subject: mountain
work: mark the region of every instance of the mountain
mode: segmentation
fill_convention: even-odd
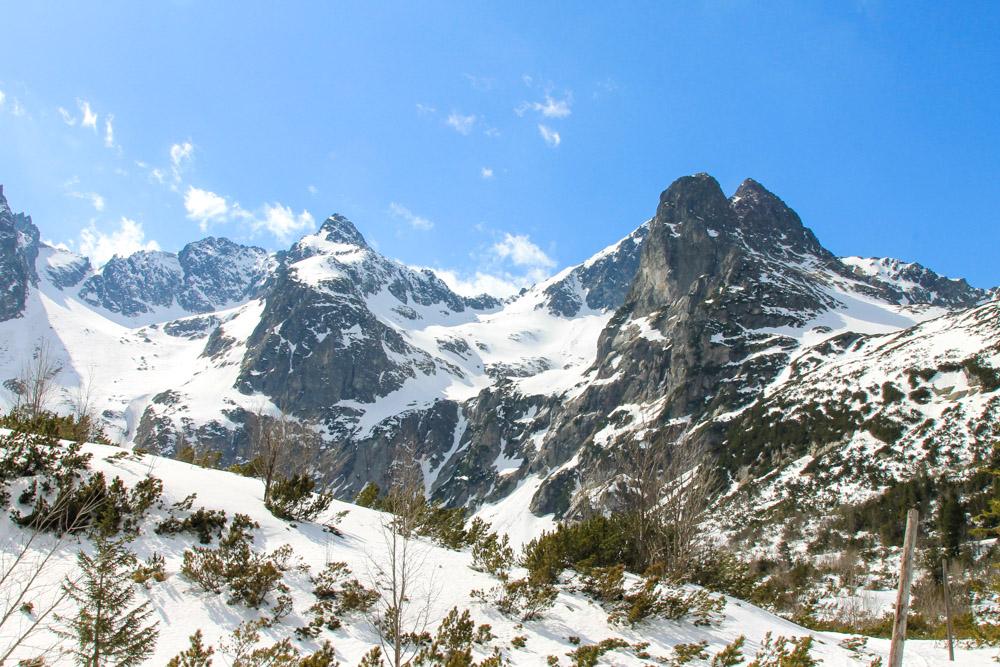
[[[179,253],[143,252],[93,268],[87,259],[43,244],[29,217],[13,213],[0,192],[0,256],[5,284],[0,309],[0,376],[9,380],[44,339],[64,364],[54,405],[65,409],[79,385],[94,386],[93,403],[111,435],[159,454],[174,455],[180,440],[220,452],[224,465],[248,458],[247,426],[259,414],[283,412],[308,425],[318,441],[309,454],[313,472],[342,498],[351,498],[368,482],[387,484],[393,460],[417,459],[429,494],[445,504],[468,506],[506,526],[515,541],[524,541],[559,518],[585,516],[613,503],[612,452],[638,437],[660,448],[682,441],[707,452],[728,486],[727,513],[757,512],[777,490],[771,482],[817,452],[869,451],[871,432],[900,434],[875,461],[879,472],[852,487],[853,499],[876,497],[888,480],[905,480],[914,473],[899,461],[933,461],[934,453],[910,445],[928,433],[953,433],[962,443],[951,460],[963,470],[974,464],[984,436],[930,414],[950,410],[994,425],[995,388],[974,378],[994,372],[1000,334],[988,326],[994,294],[898,260],[838,258],[826,250],[790,207],[752,178],[730,196],[706,173],[679,178],[661,194],[653,217],[619,242],[508,300],[460,297],[430,271],[418,271],[379,254],[348,219],[334,214],[318,229],[277,254],[212,237],[186,245]],[[885,407],[878,379],[844,374],[881,367],[893,360],[888,378],[906,398]],[[831,509],[820,490],[809,486],[817,513]],[[829,422],[836,415],[837,428],[796,429],[793,424]],[[971,326],[969,318],[985,321],[975,335],[955,336]]]

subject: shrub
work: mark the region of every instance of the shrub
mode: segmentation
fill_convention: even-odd
[[[221,593],[224,588],[230,589],[230,603],[240,603],[251,608],[259,608],[271,592],[287,593],[287,588],[282,581],[284,572],[289,569],[292,551],[288,544],[269,554],[255,553],[252,548],[252,530],[260,526],[244,515],[238,513],[233,519],[226,534],[221,538],[217,549],[206,547],[195,547],[184,552],[182,570],[184,575],[207,591]]]
[[[563,570],[568,567],[583,569],[594,567],[605,567],[623,564],[628,568],[638,566],[634,542],[628,534],[627,524],[620,515],[610,517],[596,516],[574,524],[561,524],[553,531],[546,533],[525,545],[522,563],[529,571],[531,578],[536,581],[555,582]]]
[[[324,491],[318,494],[314,494],[315,482],[306,472],[287,478],[275,480],[272,484],[266,505],[273,515],[282,519],[300,521],[313,521],[317,516],[328,508],[334,498],[331,491]]]
[[[145,563],[139,565],[133,573],[131,578],[137,583],[146,586],[149,581],[163,582],[166,578],[164,557],[158,553],[154,553],[147,559]]]
[[[775,640],[769,631],[765,636],[754,658],[746,667],[816,667],[820,663],[810,655],[813,638],[809,636],[792,639],[780,636]]]
[[[896,403],[904,398],[905,394],[890,381],[885,381],[882,386],[882,399],[883,403],[888,404]]]
[[[513,564],[514,556],[513,551],[509,545],[509,539],[505,534],[501,537],[492,532],[486,532],[472,546],[473,568],[483,572],[487,572],[495,576],[506,578],[507,573]]]
[[[447,508],[438,504],[428,504],[424,511],[417,529],[418,534],[431,538],[440,545],[450,549],[460,549],[469,544],[468,533],[465,529],[466,517],[464,507]]]
[[[745,636],[741,635],[723,649],[714,655],[710,663],[710,667],[735,667],[743,663],[743,657],[742,650],[745,643]]]
[[[169,517],[160,523],[154,531],[159,535],[174,535],[184,532],[192,533],[197,536],[200,543],[209,544],[214,537],[221,537],[227,521],[225,512],[221,510],[208,510],[200,508],[182,520],[173,517]],[[178,503],[173,506],[178,508]]]
[[[551,607],[554,603],[558,595],[558,591],[553,585],[543,582],[534,582],[529,578],[524,578],[511,581],[506,581],[495,587],[487,593],[480,591],[473,591],[472,596],[485,602],[493,604],[498,610],[507,615],[519,617],[524,621],[540,618],[543,611]]]
[[[629,647],[628,642],[617,638],[610,638],[593,645],[582,646],[566,654],[572,660],[571,664],[575,667],[594,667],[602,655],[611,651]]]
[[[673,647],[673,656],[667,664],[671,667],[680,667],[689,663],[695,660],[707,660],[709,656],[706,650],[707,645],[707,641],[702,641],[693,643],[684,643],[678,644]]]
[[[582,583],[581,590],[592,597],[602,602],[607,603],[617,602],[624,597],[624,565],[590,568],[582,573]]]
[[[716,621],[719,613],[725,608],[725,602],[722,597],[714,596],[704,590],[686,590],[681,587],[664,586],[658,577],[653,576],[647,578],[635,591],[625,594],[621,602],[614,607],[608,618],[610,623],[634,625],[650,617],[658,617],[670,620],[679,620],[690,617],[695,625],[707,626]]]
[[[477,630],[468,610],[463,610],[460,614],[456,606],[449,612],[439,626],[436,635],[421,648],[414,658],[412,663],[415,667],[432,666],[463,667],[473,667],[472,648],[478,637],[484,635],[482,624]]]
[[[28,495],[23,494],[19,500],[32,502],[31,512],[25,514],[15,509],[10,516],[17,524],[57,533],[72,531],[87,531],[96,536],[111,537],[121,531],[137,533],[143,517],[162,492],[162,482],[153,476],[143,479],[131,489],[127,489],[121,479],[116,476],[109,485],[102,471],[81,479],[74,471],[71,475],[56,472],[54,477],[45,478],[40,485],[33,485]],[[46,490],[55,490],[55,498],[50,500],[51,493]]]
[[[374,605],[378,598],[377,591],[365,588],[357,579],[346,579],[352,573],[344,562],[331,562],[326,565],[323,571],[313,580],[314,586],[313,592],[318,601],[306,612],[311,618],[309,624],[295,631],[301,637],[317,637],[323,627],[334,631],[341,626],[340,616],[352,612],[366,612]]]

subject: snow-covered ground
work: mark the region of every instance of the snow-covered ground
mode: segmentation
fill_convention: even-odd
[[[728,598],[721,623],[703,628],[688,622],[652,621],[629,629],[608,624],[606,612],[582,594],[562,590],[555,605],[540,619],[523,623],[469,597],[473,589],[488,589],[498,582],[491,576],[471,569],[471,555],[465,551],[451,551],[421,540],[420,547],[427,556],[423,579],[435,594],[431,615],[436,624],[450,608],[469,609],[477,623],[490,623],[497,638],[494,642],[515,665],[543,665],[548,654],[562,657],[576,647],[568,638],[579,637],[581,646],[618,636],[631,643],[649,642],[652,655],[670,655],[675,644],[706,641],[710,652],[717,651],[740,635],[747,636],[745,654],[751,657],[767,632],[790,637],[814,635],[814,655],[830,666],[869,665],[873,656],[887,657],[888,641],[869,640],[863,653],[853,652],[840,644],[845,636],[811,632],[742,601]],[[243,512],[260,524],[254,547],[268,551],[287,544],[314,573],[332,561],[344,561],[363,583],[367,583],[373,559],[381,559],[384,549],[379,512],[336,501],[318,523],[289,523],[275,518],[263,507],[261,481],[153,456],[121,456],[122,450],[111,446],[87,445],[84,450],[93,455],[93,467],[110,477],[119,476],[130,486],[150,474],[164,481],[164,506],[196,493],[195,506],[225,510],[228,516]],[[187,645],[189,635],[201,628],[207,642],[216,645],[240,623],[255,616],[253,611],[226,602],[226,596],[203,592],[179,573],[183,551],[192,545],[192,539],[156,536],[152,529],[165,512],[153,511],[140,536],[130,545],[141,559],[160,552],[166,559],[167,579],[140,591],[139,597],[152,601],[161,633],[155,653],[147,664],[161,665]],[[318,640],[331,640],[343,665],[355,665],[377,640],[370,625],[361,617],[347,616],[343,627],[335,631],[324,630],[317,641],[294,642],[304,650],[318,647]],[[949,663],[942,642],[912,640],[906,644],[905,665],[961,665],[971,667],[992,665],[996,650],[958,648],[955,663]],[[312,603],[311,585],[305,573],[286,573],[295,612],[263,633],[269,642],[292,634],[295,627],[305,624],[304,612]],[[76,551],[89,545],[68,541],[45,575],[53,587],[73,565]],[[0,541],[7,556],[23,542],[26,534],[4,517],[0,523]],[[649,664],[628,653],[617,651],[606,654],[599,664],[616,665]],[[342,536],[325,531],[320,523],[335,520]],[[523,648],[512,647],[510,642],[516,635],[527,638]],[[38,636],[33,644],[43,647],[52,637]],[[68,664],[64,658],[53,664]]]

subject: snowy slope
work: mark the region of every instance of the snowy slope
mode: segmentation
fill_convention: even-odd
[[[471,569],[469,552],[452,551],[421,541],[419,548],[425,556],[426,580],[436,594],[431,613],[433,627],[450,608],[469,609],[477,623],[489,623],[497,639],[493,642],[514,665],[543,665],[547,655],[563,656],[576,647],[568,638],[579,637],[580,646],[619,636],[630,643],[649,642],[652,655],[670,655],[673,645],[706,640],[710,651],[717,651],[740,635],[747,636],[746,654],[752,656],[766,632],[791,637],[812,634],[815,638],[813,655],[831,666],[867,665],[875,655],[886,659],[888,646],[885,640],[869,640],[866,654],[853,653],[840,645],[843,636],[808,631],[742,601],[727,599],[721,624],[703,627],[684,621],[655,620],[631,629],[608,624],[605,612],[590,599],[563,586],[555,605],[538,620],[522,623],[470,598],[472,589],[487,589],[497,583],[491,576]],[[255,550],[272,550],[287,543],[314,574],[332,561],[346,562],[355,576],[367,585],[372,559],[382,558],[381,515],[371,510],[336,502],[320,520],[336,522],[342,535],[326,532],[319,523],[290,523],[276,519],[262,506],[262,482],[153,456],[121,456],[122,449],[88,444],[84,450],[93,455],[92,467],[131,485],[151,474],[164,481],[164,507],[196,493],[195,506],[247,514],[261,525],[255,536]],[[161,665],[187,646],[188,635],[201,628],[207,643],[216,645],[241,622],[256,616],[250,609],[227,603],[225,595],[206,594],[179,573],[183,551],[196,543],[184,537],[159,537],[150,530],[165,510],[154,510],[142,534],[130,546],[143,560],[155,552],[165,556],[167,580],[138,589],[139,599],[152,602],[161,633],[150,665]],[[377,640],[369,624],[360,616],[346,616],[344,626],[334,631],[324,630],[318,640],[298,641],[292,630],[305,623],[304,612],[314,600],[306,573],[289,571],[285,576],[294,605],[293,613],[262,633],[267,642],[290,636],[301,650],[318,649],[318,641],[331,640],[343,665],[355,665]],[[905,664],[948,665],[945,648],[938,642],[907,641]],[[64,574],[71,571],[77,549],[91,549],[87,540],[66,542],[44,575],[53,589]],[[13,553],[27,536],[5,516],[0,522],[0,543],[6,555]],[[970,650],[963,647],[957,650],[957,664],[973,667],[992,665],[992,650]],[[599,664],[628,665],[649,664],[626,651],[606,653]],[[57,638],[41,634],[33,639],[34,646],[48,646]],[[527,638],[523,649],[512,646],[510,642],[516,635]],[[15,657],[31,657],[37,651],[25,650]],[[68,664],[63,658],[51,664]]]

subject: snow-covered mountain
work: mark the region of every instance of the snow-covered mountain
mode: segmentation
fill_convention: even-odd
[[[681,177],[662,194],[654,216],[617,244],[506,301],[458,296],[430,271],[417,271],[376,252],[347,218],[331,215],[318,230],[277,254],[215,238],[190,243],[178,253],[143,252],[93,268],[87,259],[43,244],[29,216],[14,214],[0,192],[0,378],[10,379],[44,339],[62,361],[59,401],[67,402],[80,385],[91,386],[100,417],[115,437],[169,457],[179,439],[221,452],[225,463],[246,458],[248,414],[281,409],[317,432],[313,468],[341,497],[350,498],[368,482],[385,483],[393,459],[415,456],[424,470],[426,490],[439,501],[476,507],[525,540],[557,517],[589,513],[609,492],[608,456],[617,443],[640,436],[665,446],[680,439],[700,443],[714,455],[747,508],[765,491],[744,481],[768,479],[818,446],[858,448],[865,421],[833,444],[812,439],[753,449],[733,434],[752,428],[745,415],[816,402],[815,392],[843,392],[848,361],[863,369],[891,365],[895,374],[978,358],[990,369],[1000,333],[986,327],[979,337],[955,338],[949,328],[996,307],[989,293],[910,263],[833,257],[783,201],[750,179],[729,198],[709,175]],[[987,384],[944,392],[931,375],[932,399],[922,405],[981,413],[996,395]],[[893,338],[924,340],[923,348],[881,344]],[[886,464],[884,473],[903,479],[908,470]],[[872,481],[856,493],[876,493],[880,485]],[[973,447],[963,430],[960,447]]]

